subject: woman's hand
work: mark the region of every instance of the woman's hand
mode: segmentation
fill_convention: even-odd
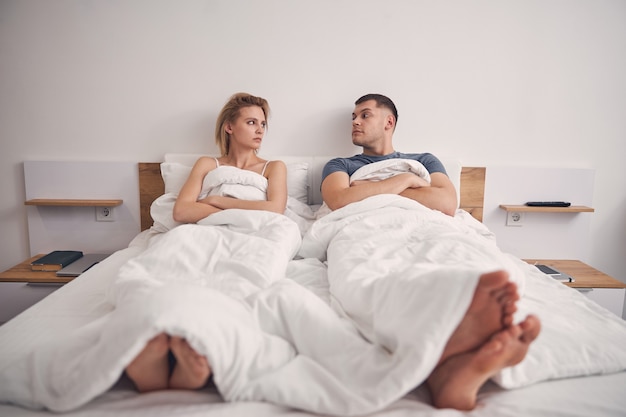
[[[224,200],[222,199],[226,198],[218,195],[210,195],[206,197],[197,201],[200,203],[210,205],[216,208],[224,208],[220,206],[220,200]]]

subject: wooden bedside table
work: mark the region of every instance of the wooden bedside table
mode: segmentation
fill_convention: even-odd
[[[40,254],[26,260],[19,264],[1,273],[0,274],[0,282],[19,282],[36,283],[59,284],[63,284],[71,281],[75,277],[58,277],[55,271],[33,271],[31,268],[30,263],[44,255],[45,254]]]
[[[12,318],[47,296],[64,284],[72,280],[74,277],[57,277],[56,272],[42,271],[32,271],[30,263],[44,255],[40,254],[28,259],[17,265],[5,271],[0,273],[0,325]]]
[[[620,317],[624,318],[625,314],[626,284],[582,262],[578,260],[523,259],[528,263],[533,264],[544,264],[566,273],[574,278],[575,282],[563,282],[563,284],[576,289],[583,293],[591,299],[614,313]]]

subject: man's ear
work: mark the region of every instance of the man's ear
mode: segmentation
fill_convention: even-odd
[[[392,114],[388,114],[386,119],[385,128],[388,129],[394,130],[395,128],[395,118]]]

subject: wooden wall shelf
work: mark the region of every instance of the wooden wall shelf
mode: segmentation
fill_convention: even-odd
[[[502,204],[498,207],[508,212],[541,212],[564,213],[594,212],[594,209],[586,206],[553,207],[538,207],[534,206],[518,205]]]
[[[121,205],[124,201],[121,199],[33,199],[25,201],[24,205],[45,206],[69,206],[92,207],[115,207]]]

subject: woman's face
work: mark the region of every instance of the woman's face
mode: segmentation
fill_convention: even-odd
[[[264,113],[261,107],[254,106],[240,108],[239,117],[232,123],[227,123],[225,128],[226,132],[230,134],[230,147],[242,147],[244,148],[249,147],[256,150],[260,148],[266,128],[266,121]]]

